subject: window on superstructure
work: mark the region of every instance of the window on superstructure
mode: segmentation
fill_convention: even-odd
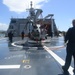
[[[16,20],[11,20],[11,23],[16,23]]]

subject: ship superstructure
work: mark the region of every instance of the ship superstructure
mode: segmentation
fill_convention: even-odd
[[[56,26],[55,22],[53,18],[54,14],[49,14],[45,17],[43,19],[42,12],[43,12],[42,9],[34,9],[32,6],[32,1],[30,5],[31,6],[30,9],[27,9],[28,13],[29,11],[29,16],[28,14],[27,18],[11,18],[11,19],[8,30],[7,31],[7,35],[11,30],[13,33],[13,35],[19,37],[17,36],[21,36],[21,32],[24,31],[26,37],[27,36],[28,36],[30,32],[30,35],[33,30],[34,29],[36,29],[34,27],[38,25],[39,26],[40,24],[40,28],[42,28],[46,29],[47,35],[52,36],[57,36],[58,34],[58,30]],[[41,16],[41,17],[40,18],[40,16]]]

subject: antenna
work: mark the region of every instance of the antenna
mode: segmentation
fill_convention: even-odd
[[[30,2],[31,4],[30,5],[32,9],[32,1]]]

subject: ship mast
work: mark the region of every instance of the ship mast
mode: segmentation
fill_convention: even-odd
[[[30,5],[31,7],[32,9],[32,0]]]

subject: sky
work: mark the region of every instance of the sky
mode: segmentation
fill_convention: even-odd
[[[34,2],[33,3],[33,7],[37,9],[38,8],[43,10],[43,14],[42,12],[43,17],[47,16],[49,14],[54,14],[53,19],[54,17],[56,25],[58,29],[58,30],[63,31],[67,31],[69,27],[72,27],[72,24],[71,23],[74,18],[75,20],[75,0],[0,0],[0,30],[7,30],[10,22],[10,20],[12,17],[15,18],[26,18],[28,15],[28,11],[27,13],[26,9],[30,8],[30,1]]]

